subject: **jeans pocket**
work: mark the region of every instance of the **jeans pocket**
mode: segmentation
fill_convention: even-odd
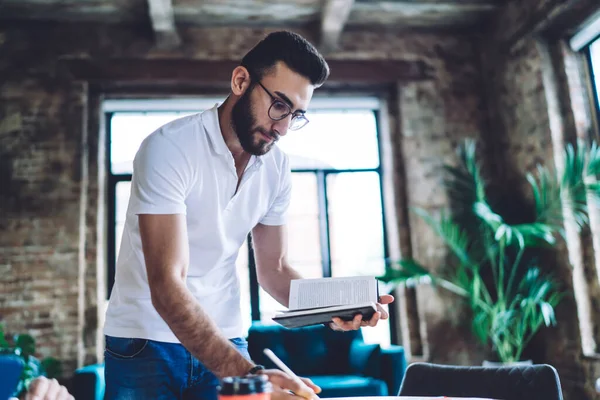
[[[124,359],[131,359],[139,356],[146,347],[148,343],[148,339],[130,338],[121,338],[109,336],[105,336],[105,349],[107,353],[117,358]]]
[[[233,338],[229,339],[230,341],[245,358],[250,359],[250,356],[248,350],[248,343],[246,339],[245,338],[237,337],[238,338]]]
[[[237,337],[238,338],[234,338],[228,339],[238,348],[248,348],[248,343],[246,339],[245,338]]]

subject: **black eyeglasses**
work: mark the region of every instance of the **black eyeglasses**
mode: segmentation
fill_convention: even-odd
[[[291,130],[298,130],[305,126],[309,121],[306,117],[303,112],[298,111],[292,112],[291,107],[286,103],[281,100],[272,94],[260,81],[256,80],[256,81],[265,91],[270,97],[272,102],[272,103],[268,110],[268,114],[271,119],[275,121],[279,121],[285,119],[288,115],[292,114],[291,122],[289,128]]]

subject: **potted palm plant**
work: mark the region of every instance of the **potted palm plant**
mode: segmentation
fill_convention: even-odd
[[[554,309],[565,293],[534,257],[536,248],[553,246],[564,236],[563,206],[568,206],[571,211],[570,215],[581,230],[588,222],[587,205],[589,199],[600,200],[600,186],[596,179],[600,173],[600,150],[595,143],[588,149],[581,144],[576,149],[568,145],[565,152],[565,170],[560,179],[546,167],[539,166],[536,174],[527,174],[535,205],[535,220],[516,224],[507,223],[505,218],[493,209],[486,193],[486,185],[476,155],[476,146],[474,140],[468,140],[458,148],[459,166],[444,166],[447,176],[446,183],[452,207],[452,212],[443,212],[437,220],[421,208],[414,210],[441,238],[450,252],[449,265],[431,269],[424,266],[414,259],[402,259],[389,266],[380,278],[383,282],[404,283],[426,280],[464,298],[472,313],[472,329],[476,337],[494,353],[499,362],[508,363],[519,361],[526,346],[542,327],[556,324]]]

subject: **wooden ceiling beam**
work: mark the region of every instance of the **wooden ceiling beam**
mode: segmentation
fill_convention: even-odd
[[[230,82],[232,70],[240,64],[235,61],[212,61],[177,59],[157,59],[151,60],[129,59],[112,59],[100,62],[87,59],[63,59],[59,61],[60,75],[67,79],[83,80],[88,82],[111,83],[123,82],[132,84],[155,83],[163,84],[188,82],[198,84],[212,84],[216,85]],[[386,84],[401,81],[409,81],[430,79],[432,75],[432,70],[430,66],[421,61],[387,60],[328,60],[331,71],[331,75],[326,84],[338,85],[353,84]]]
[[[177,47],[180,45],[181,41],[176,29],[175,24],[173,6],[172,0],[148,0],[149,14],[151,21],[153,30],[155,34],[155,39],[158,47],[162,49],[172,49]]]
[[[325,0],[321,17],[321,39],[320,48],[321,52],[326,53],[334,51],[338,48],[339,39],[350,14],[350,12],[354,4],[354,0]]]

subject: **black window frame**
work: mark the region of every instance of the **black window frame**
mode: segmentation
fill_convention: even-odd
[[[378,174],[382,217],[383,252],[385,260],[389,259],[389,249],[383,188],[384,184],[382,156],[381,109],[371,109],[375,116],[378,157],[379,163],[376,168],[326,169],[292,169],[292,173],[312,173],[316,175],[318,191],[319,223],[319,239],[321,250],[322,267],[323,277],[331,277],[332,273],[331,264],[330,227],[327,194],[327,176],[343,173],[357,173],[374,172]],[[106,134],[106,151],[107,191],[107,289],[106,298],[109,299],[115,281],[116,259],[116,189],[119,182],[132,181],[132,174],[115,174],[112,170],[111,148],[112,130],[111,120],[115,114],[124,114],[130,112],[140,113],[140,111],[122,111],[104,111]],[[250,287],[251,315],[252,322],[261,321],[260,306],[259,286],[257,277],[255,260],[253,254],[251,234],[249,234],[247,243],[248,249],[248,263]],[[390,336],[392,344],[396,344],[397,332],[397,316],[394,307],[390,307]],[[147,113],[173,112],[175,110],[167,110],[153,109]],[[344,109],[343,105],[336,110]]]
[[[592,45],[596,43],[600,46],[600,34],[585,47],[585,54],[589,73],[588,74],[590,81],[589,83],[592,105],[594,109],[594,113],[595,125],[596,130],[594,140],[600,140],[600,104],[598,87],[600,86],[600,65],[597,65],[597,70],[595,71],[592,58]]]

